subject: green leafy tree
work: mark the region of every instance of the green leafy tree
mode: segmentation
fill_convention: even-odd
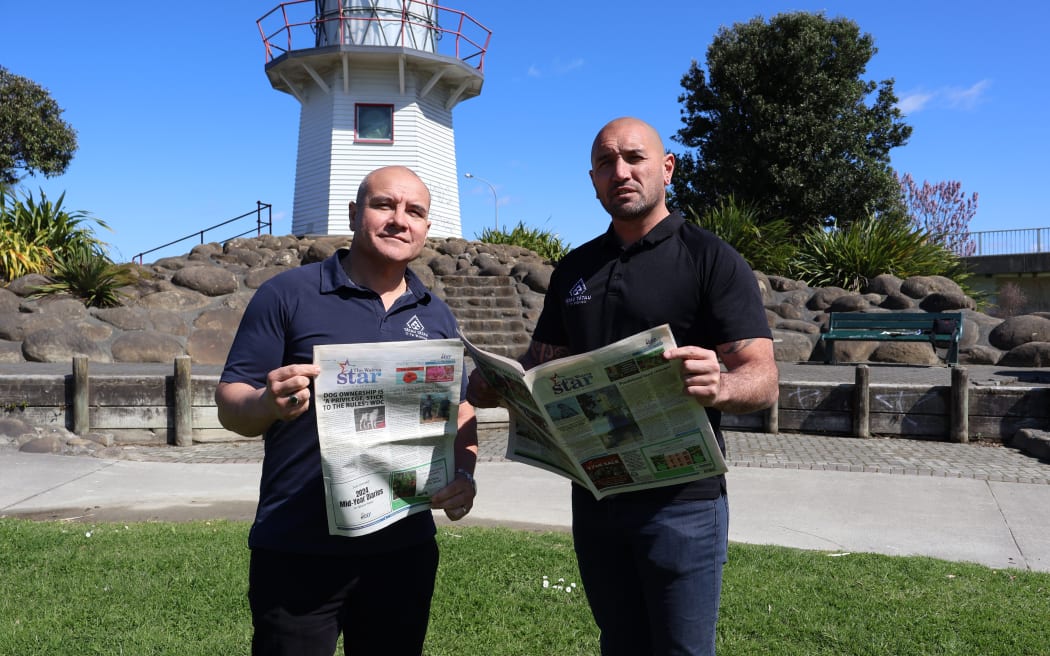
[[[889,164],[889,150],[904,145],[912,132],[897,108],[892,79],[876,83],[861,78],[876,50],[872,36],[861,33],[857,24],[845,18],[828,19],[822,14],[799,12],[775,15],[767,24],[761,17],[720,30],[707,51],[707,75],[695,61],[682,79],[682,127],[672,139],[693,150],[676,155],[678,162],[671,189],[673,205],[680,208],[691,207],[702,213],[730,194],[755,208],[764,217],[782,217],[797,228],[818,225],[844,224],[899,207],[901,192]]]
[[[75,129],[61,118],[63,111],[46,90],[31,80],[11,73],[0,65],[0,183],[13,184],[26,174],[41,173],[47,177],[58,176],[66,170],[77,148],[77,139]]]

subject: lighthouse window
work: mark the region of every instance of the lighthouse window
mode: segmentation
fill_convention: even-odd
[[[393,105],[355,104],[355,141],[384,142],[393,142]]]

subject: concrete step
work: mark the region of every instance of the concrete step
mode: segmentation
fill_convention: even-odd
[[[492,285],[452,285],[444,284],[443,291],[446,299],[451,299],[464,297],[471,298],[508,297],[517,300],[519,294],[516,287],[507,285],[500,286]]]
[[[526,331],[526,326],[524,320],[504,319],[472,319],[468,318],[460,321],[460,327],[465,333],[472,334],[493,333],[524,334]]]
[[[521,302],[517,296],[481,296],[461,295],[446,298],[446,304],[454,310],[461,308],[491,308],[495,309],[510,308],[521,309]],[[464,288],[455,288],[461,290]]]
[[[500,308],[452,308],[452,312],[461,323],[466,320],[490,320],[521,319],[524,313],[523,309],[520,307]]]
[[[490,287],[515,287],[518,280],[510,276],[477,276],[452,274],[452,275],[439,276],[442,283],[447,286]]]

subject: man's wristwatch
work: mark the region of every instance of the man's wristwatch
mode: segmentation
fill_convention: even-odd
[[[462,468],[456,469],[456,475],[458,476],[462,475],[471,485],[476,496],[477,492],[477,484],[475,479],[472,473]]]

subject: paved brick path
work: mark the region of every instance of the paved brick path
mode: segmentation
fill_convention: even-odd
[[[967,478],[986,480],[1050,485],[1050,465],[1009,447],[902,439],[864,439],[783,433],[776,435],[753,432],[725,431],[730,467],[752,467],[869,472],[908,475]],[[189,447],[159,446],[126,446],[122,449],[125,459],[189,463],[248,463],[261,461],[263,450],[261,440],[196,444]],[[507,442],[496,436],[482,436],[478,457],[486,462],[503,460]]]

